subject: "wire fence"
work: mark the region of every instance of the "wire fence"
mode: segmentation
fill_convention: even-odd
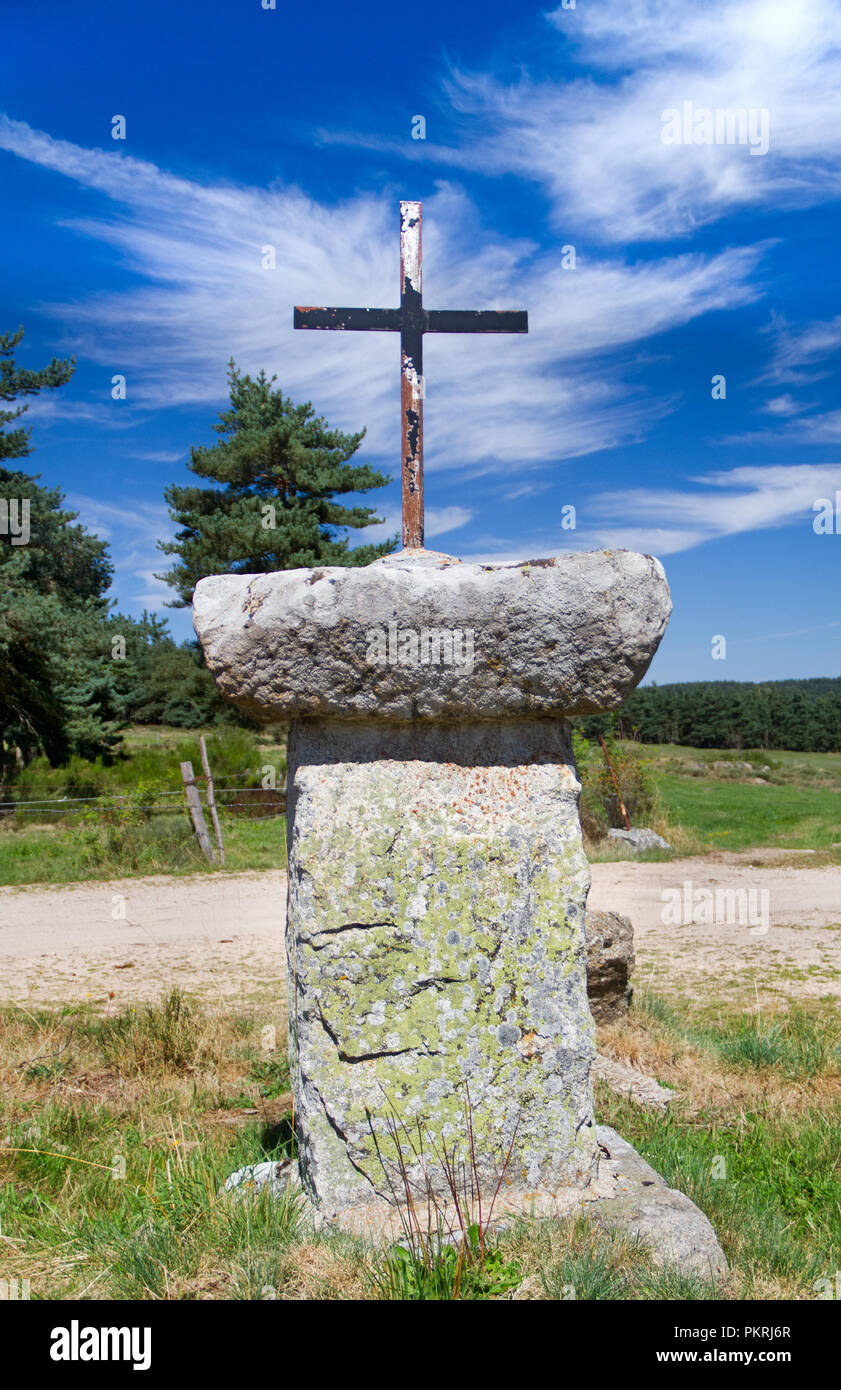
[[[122,795],[121,792],[98,792],[92,797],[83,797],[69,796],[65,792],[57,793],[53,785],[32,786],[27,784],[26,789],[27,793],[40,792],[49,793],[44,799],[50,801],[67,799],[76,801],[85,800],[95,800],[105,796]],[[235,773],[219,775],[213,774],[214,785],[218,786],[222,783],[253,775],[254,768],[245,768]],[[5,804],[2,799],[3,794],[14,790],[16,784],[12,781],[0,782],[0,805]],[[184,788],[174,791],[161,792],[160,795],[177,796],[182,794]],[[269,790],[262,786],[258,787],[249,786],[244,790]],[[206,780],[201,773],[195,779],[201,781]],[[26,800],[35,799],[28,795]],[[228,788],[228,790],[238,790],[238,788]]]
[[[132,810],[146,814],[173,814],[180,808],[173,798],[178,799],[187,811],[184,786],[176,790],[156,790],[149,802],[138,803],[131,792],[103,793],[96,796],[75,797],[66,795],[40,798],[18,798],[0,799],[0,816],[34,815],[39,817],[101,814],[113,816],[117,812],[128,807]],[[213,777],[218,809],[229,811],[250,811],[253,818],[265,818],[284,814],[286,809],[286,792],[271,788],[244,786],[233,787],[220,785],[221,779]],[[205,782],[205,778],[196,776],[196,783]],[[9,788],[1,788],[0,792],[8,793]],[[244,798],[231,801],[230,796]]]

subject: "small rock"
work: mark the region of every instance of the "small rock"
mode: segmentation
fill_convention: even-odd
[[[597,1054],[591,1067],[591,1077],[604,1081],[616,1094],[627,1098],[644,1107],[665,1110],[675,1093],[669,1088],[663,1087],[653,1078],[602,1054]]]
[[[521,1284],[503,1297],[515,1301],[529,1301],[546,1299],[545,1291],[542,1280],[539,1274],[533,1274],[526,1277]]]
[[[611,828],[608,832],[610,839],[623,840],[629,843],[635,852],[653,849],[662,849],[671,850],[671,845],[649,828],[634,828],[630,830]]]
[[[292,1160],[287,1159],[280,1161],[267,1161],[237,1170],[228,1177],[224,1185],[224,1191],[241,1191],[250,1190],[259,1191],[267,1187],[271,1187],[271,1196],[276,1197],[285,1196],[291,1176]]]
[[[587,988],[591,1013],[598,1024],[616,1020],[627,1012],[633,992],[630,979],[635,963],[632,924],[628,918],[617,913],[589,909],[585,915],[585,931],[587,954]]]

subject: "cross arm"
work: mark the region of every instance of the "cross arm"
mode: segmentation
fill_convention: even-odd
[[[473,311],[461,310],[430,310],[425,313],[426,322],[425,327],[427,332],[502,333],[528,333],[528,311],[508,311],[486,310]]]
[[[296,306],[294,310],[293,325],[295,329],[324,329],[386,331],[401,331],[401,309],[387,309],[308,307]]]

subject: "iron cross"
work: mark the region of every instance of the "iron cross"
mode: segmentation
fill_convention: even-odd
[[[422,302],[421,202],[400,201],[401,292],[399,309],[294,307],[294,328],[401,332],[402,476],[402,528],[404,549],[424,548],[423,399],[424,392],[422,358],[424,332],[478,333],[528,333],[528,311],[464,310],[426,310]]]

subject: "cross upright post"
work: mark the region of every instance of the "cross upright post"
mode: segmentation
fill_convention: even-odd
[[[401,427],[402,540],[404,549],[422,549],[424,544],[423,402],[424,394],[423,361],[423,336],[425,332],[492,333],[528,333],[528,311],[464,310],[425,310],[422,299],[422,206],[420,202],[400,201],[400,238],[401,284],[399,309],[294,307],[294,328],[379,331],[398,331],[401,336]]]
[[[423,368],[422,245],[422,208],[420,203],[404,201],[400,203],[401,315],[402,501],[402,542],[405,549],[424,548],[423,409]]]

